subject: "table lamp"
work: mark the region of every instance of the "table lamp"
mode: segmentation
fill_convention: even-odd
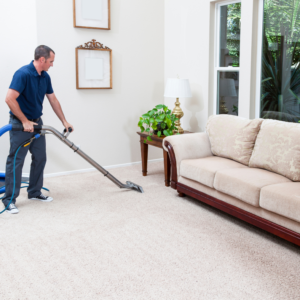
[[[228,108],[226,107],[226,103],[224,99],[224,97],[237,97],[237,91],[236,93],[235,83],[234,79],[226,78],[222,78],[220,79],[219,94],[220,98],[221,98],[219,110],[219,114],[228,114]]]
[[[181,126],[180,120],[183,116],[184,114],[180,106],[179,98],[188,98],[192,97],[191,91],[188,79],[170,78],[168,80],[167,78],[167,83],[165,88],[164,97],[167,97],[176,98],[175,107],[172,112],[178,119],[178,121],[175,121],[175,125],[178,129],[173,132],[177,133],[183,133],[184,131]]]

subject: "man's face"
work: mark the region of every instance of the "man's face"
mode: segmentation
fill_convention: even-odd
[[[45,58],[42,58],[42,61],[43,71],[48,71],[50,67],[53,67],[54,60],[55,58],[55,54],[52,52],[50,52],[50,59],[49,57],[46,61]]]

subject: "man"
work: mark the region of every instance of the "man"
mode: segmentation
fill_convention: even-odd
[[[34,130],[33,125],[43,125],[42,119],[43,101],[46,95],[54,111],[66,129],[70,127],[74,130],[73,126],[67,122],[64,115],[60,104],[53,91],[50,77],[47,72],[53,65],[55,54],[53,50],[43,45],[36,48],[34,60],[28,65],[24,66],[17,71],[14,75],[5,100],[10,109],[10,124],[23,124],[24,132],[14,131],[10,131],[10,152],[7,159],[5,183],[6,187],[6,193],[2,201],[6,208],[12,197],[14,180],[13,176],[14,160],[15,153],[20,144],[31,138],[34,134]],[[32,159],[28,192],[28,198],[31,200],[38,200],[44,202],[51,202],[53,198],[45,196],[41,193],[43,183],[43,173],[46,162],[46,143],[45,136],[42,136],[35,140],[27,147],[22,147],[18,152],[15,165],[15,190],[11,204],[7,207],[7,212],[14,214],[19,212],[15,204],[20,191],[23,164],[28,151],[32,153]]]

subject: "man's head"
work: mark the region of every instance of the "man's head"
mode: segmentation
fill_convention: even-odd
[[[34,57],[35,61],[39,66],[42,72],[43,71],[48,71],[51,66],[52,68],[55,56],[55,52],[50,48],[44,45],[39,45],[35,50],[35,55]]]

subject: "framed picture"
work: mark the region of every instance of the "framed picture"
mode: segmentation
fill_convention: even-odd
[[[74,27],[81,28],[99,29],[106,30],[110,30],[111,25],[110,18],[110,0],[73,0]]]
[[[107,47],[103,47],[103,44],[99,43],[94,38],[93,40],[80,46],[76,47],[76,89],[112,89],[112,50]]]

